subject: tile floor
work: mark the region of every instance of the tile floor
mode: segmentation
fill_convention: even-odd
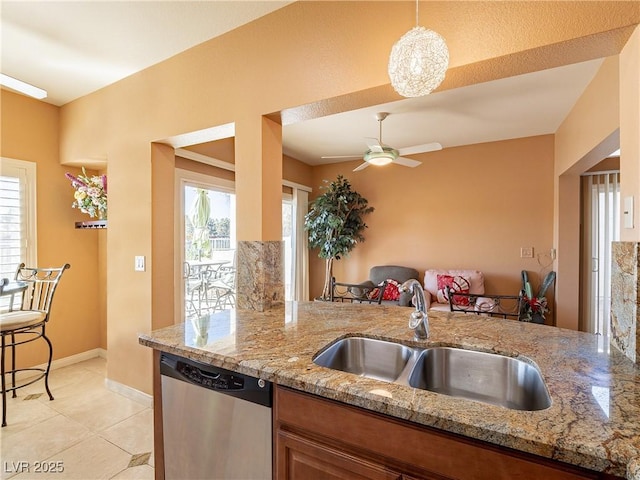
[[[152,409],[105,388],[106,361],[101,358],[96,358],[51,371],[49,385],[55,400],[50,401],[45,391],[43,380],[17,391],[19,397],[7,399],[7,426],[0,429],[0,479],[79,479],[83,480],[104,479],[153,479],[153,418]]]

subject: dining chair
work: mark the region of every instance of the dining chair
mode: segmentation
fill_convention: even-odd
[[[202,276],[198,270],[192,267],[188,261],[185,261],[183,265],[183,275],[185,286],[185,298],[186,316],[197,316],[201,315],[202,311],[203,296],[204,292]]]
[[[46,268],[26,267],[23,262],[16,270],[15,282],[25,287],[21,294],[20,309],[0,313],[0,369],[2,393],[2,427],[6,426],[6,393],[13,392],[11,397],[15,398],[17,389],[30,385],[43,378],[45,383],[45,388],[50,400],[54,399],[49,388],[48,380],[53,354],[53,346],[45,331],[50,315],[54,294],[64,271],[70,268],[69,263],[57,268]],[[34,341],[41,338],[48,344],[49,356],[46,366],[40,367],[16,368],[16,347]],[[26,378],[24,383],[16,386],[16,373],[35,372],[35,378],[31,377]],[[7,350],[11,350],[11,370],[6,370],[6,358]],[[7,387],[6,375],[11,374],[11,387]]]
[[[235,307],[236,281],[236,272],[235,268],[231,269],[227,268],[222,276],[207,283],[207,298],[213,302],[212,311],[228,309]]]

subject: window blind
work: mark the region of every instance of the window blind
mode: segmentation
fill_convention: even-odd
[[[26,257],[27,240],[26,227],[25,178],[1,175],[0,180],[0,278],[13,278],[17,267]]]
[[[0,278],[14,279],[18,265],[23,262],[29,265],[37,265],[36,224],[36,163],[1,157],[0,162]],[[0,297],[0,311],[8,307],[9,297]]]

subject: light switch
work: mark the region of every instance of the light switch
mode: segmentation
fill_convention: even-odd
[[[144,272],[145,270],[145,256],[135,256],[135,261],[134,270],[136,271],[140,271]]]
[[[634,228],[634,196],[628,196],[624,198],[623,223],[625,228],[631,229]]]
[[[521,247],[520,256],[522,258],[533,258],[533,247]]]

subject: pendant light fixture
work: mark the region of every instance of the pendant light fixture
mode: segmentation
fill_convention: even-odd
[[[438,33],[418,25],[418,0],[416,0],[416,26],[405,34],[393,45],[389,60],[388,71],[391,83],[396,92],[405,97],[417,97],[426,95],[439,86],[443,80],[448,67],[449,57],[448,49],[444,40]]]

